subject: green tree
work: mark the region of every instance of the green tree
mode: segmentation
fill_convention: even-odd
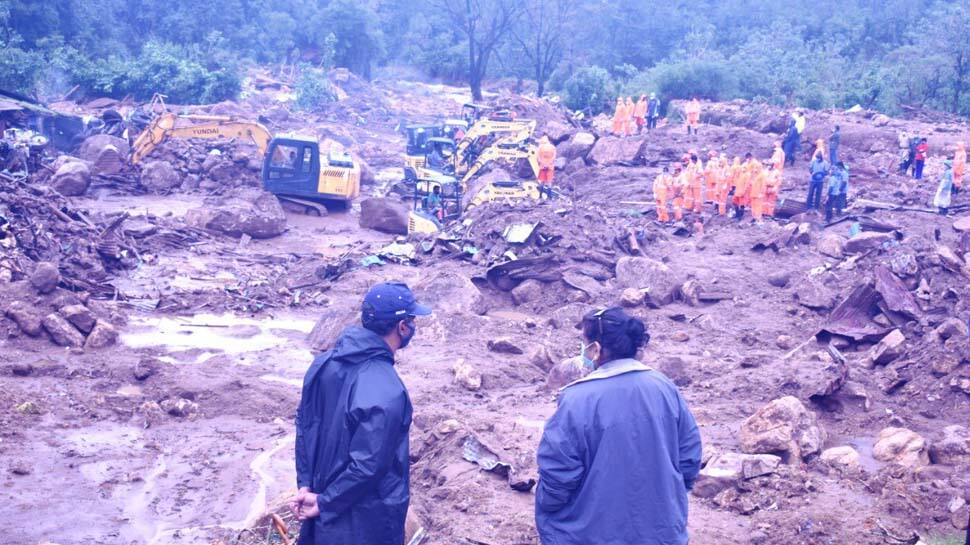
[[[566,106],[574,110],[582,111],[590,115],[596,115],[608,107],[608,102],[614,93],[613,90],[614,84],[608,72],[600,67],[593,66],[580,68],[565,82],[563,91],[564,95],[563,99]]]

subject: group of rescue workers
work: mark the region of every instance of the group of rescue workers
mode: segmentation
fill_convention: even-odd
[[[656,128],[660,114],[660,102],[655,93],[651,93],[648,100],[647,95],[641,95],[638,101],[634,103],[631,97],[618,97],[612,122],[612,133],[618,136],[630,136],[635,133],[640,134],[645,126],[649,130]]]

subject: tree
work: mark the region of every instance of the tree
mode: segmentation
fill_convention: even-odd
[[[932,61],[924,60],[924,56],[935,57],[942,66],[938,66],[944,75],[948,90],[949,100],[937,105],[954,113],[961,113],[962,98],[970,82],[970,34],[967,33],[966,22],[970,14],[970,8],[963,2],[938,4],[914,31],[912,35],[919,55],[909,60],[915,64]]]
[[[577,0],[534,0],[526,3],[518,23],[513,26],[512,35],[530,65],[538,87],[537,95],[542,97],[548,77],[563,57],[564,47],[569,27],[576,13]]]
[[[490,58],[501,42],[509,33],[521,10],[520,4],[515,0],[430,0],[431,6],[446,14],[456,30],[460,32],[467,42],[468,64],[468,80],[473,100],[478,101],[482,100],[482,83],[486,74]]]

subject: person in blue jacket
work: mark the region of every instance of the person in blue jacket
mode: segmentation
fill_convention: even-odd
[[[556,413],[547,421],[538,451],[539,482],[536,491],[536,525],[542,545],[683,545],[687,543],[688,495],[700,469],[702,444],[697,425],[677,387],[661,373],[634,359],[639,348],[650,340],[643,322],[617,307],[587,314],[582,321],[583,341],[581,354],[588,368],[594,369],[588,375],[562,388]]]
[[[362,304],[361,324],[344,330],[331,350],[318,356],[306,372],[296,420],[296,462],[298,493],[289,505],[303,522],[298,543],[302,545],[402,545],[409,500],[409,430],[413,410],[406,389],[393,367],[395,352],[407,346],[416,332],[415,317],[430,314],[430,309],[418,304],[406,285],[399,283],[382,283],[371,288]]]

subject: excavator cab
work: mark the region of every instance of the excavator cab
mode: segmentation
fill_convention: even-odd
[[[455,220],[461,216],[463,204],[463,195],[461,183],[452,177],[441,176],[434,180],[421,181],[414,185],[413,208],[408,217],[408,233],[417,233],[430,234],[440,231],[445,223]]]
[[[429,146],[429,140],[438,137],[442,137],[442,127],[439,125],[409,125],[405,127],[407,139],[405,162],[405,166],[415,169],[424,168],[426,157],[431,150]]]
[[[262,182],[265,189],[281,198],[299,203],[329,201],[348,203],[360,194],[360,169],[349,154],[332,152],[322,157],[316,140],[296,137],[282,137],[272,139],[265,155],[262,173]]]

